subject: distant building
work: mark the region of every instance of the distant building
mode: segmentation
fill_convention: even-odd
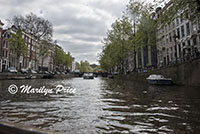
[[[3,62],[2,58],[3,56],[3,48],[2,50],[3,47],[2,42],[2,38],[3,28],[2,28],[4,24],[1,22],[1,19],[0,22],[0,72],[2,72],[2,68]]]
[[[48,48],[49,49],[45,52],[48,54],[43,55],[39,55],[39,59],[38,64],[39,69],[37,70],[41,71],[39,70],[44,71],[52,71],[54,70],[53,63],[53,57],[55,49],[55,44],[50,42],[47,42],[46,46],[43,46]],[[40,46],[42,46],[41,43],[43,42],[40,42]],[[45,47],[44,49],[46,49]],[[40,48],[41,50],[41,47]]]
[[[153,45],[146,45],[139,47],[136,51],[136,69],[149,69],[156,68],[157,66],[157,55],[156,53],[157,49],[155,44],[151,44]]]
[[[12,49],[12,45],[9,41],[13,34],[17,34],[16,33],[18,29],[14,26],[11,27],[7,29],[2,28],[4,24],[0,21],[0,72],[4,72],[8,70],[9,67],[16,67],[18,70],[22,68],[28,69],[32,69],[38,71],[66,71],[67,69],[65,65],[56,66],[54,57],[57,48],[62,49],[56,42],[54,43],[47,41],[46,47],[49,49],[44,53],[48,53],[44,55],[41,52],[43,45],[43,44],[42,40],[39,40],[34,36],[23,31],[22,32],[22,38],[24,39],[26,47],[26,51],[25,55],[22,55],[18,58],[14,49]],[[72,70],[76,70],[75,61],[72,66]]]
[[[76,71],[76,64],[75,59],[76,58],[72,57],[72,63],[70,71],[73,72],[74,72],[75,69]]]
[[[1,59],[2,63],[1,66],[1,70],[2,72],[6,71],[9,66],[10,52],[10,47],[8,41],[8,40],[10,37],[10,31],[4,30],[3,29],[1,36]]]
[[[75,69],[79,69],[80,64],[77,62],[75,62]]]

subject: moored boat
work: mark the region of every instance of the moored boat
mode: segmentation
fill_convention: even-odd
[[[145,79],[147,79],[149,84],[164,85],[172,85],[173,83],[172,79],[170,78],[166,78],[162,75],[159,75],[154,74],[150,75],[150,76]]]
[[[83,75],[83,79],[94,79],[94,77],[93,73],[84,73]]]

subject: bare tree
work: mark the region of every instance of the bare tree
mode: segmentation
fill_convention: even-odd
[[[43,39],[47,40],[51,39],[53,30],[53,26],[52,25],[49,21],[44,19],[44,18],[39,17],[36,15],[32,13],[30,13],[25,16],[17,15],[19,16],[14,16],[11,21],[15,26],[22,29],[22,31],[23,31],[32,35],[38,39],[39,40]]]
[[[16,27],[20,29],[24,32],[27,33],[35,38],[39,44],[38,49],[39,49],[39,53],[35,52],[35,62],[38,63],[39,63],[39,59],[43,59],[42,60],[41,66],[43,66],[43,63],[45,58],[48,54],[50,47],[47,42],[51,42],[52,40],[53,27],[51,23],[47,20],[32,13],[31,13],[24,16],[20,15],[14,16],[9,22]],[[35,63],[35,67],[36,69],[36,65]]]

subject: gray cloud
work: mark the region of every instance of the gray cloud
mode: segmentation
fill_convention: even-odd
[[[101,50],[103,45],[101,41],[106,34],[107,30],[114,21],[114,20],[122,16],[122,11],[125,10],[125,7],[129,0],[109,0],[111,1],[103,0],[73,0],[75,1],[67,0],[35,0],[31,1],[25,0],[0,0],[0,7],[1,11],[0,14],[1,20],[5,21],[7,19],[11,19],[15,15],[24,15],[33,12],[39,16],[43,17],[53,23],[54,27],[54,39],[58,41],[61,47],[62,46],[65,51],[70,51],[77,61],[83,60],[87,60],[92,63],[96,63],[98,54]]]

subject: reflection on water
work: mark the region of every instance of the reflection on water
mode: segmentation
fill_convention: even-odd
[[[191,87],[169,86],[154,86],[142,83],[119,81],[112,79],[95,78],[94,80],[85,80],[81,78],[72,78],[74,79],[58,80],[34,80],[0,81],[0,120],[16,123],[20,123],[44,129],[57,131],[61,133],[68,133],[77,134],[88,133],[86,134],[95,133],[136,133],[140,134],[145,133],[158,133],[162,134],[169,133],[200,133],[200,92],[197,88]],[[45,96],[41,94],[18,94],[12,95],[8,93],[7,89],[10,84],[23,85],[31,85],[34,87],[39,87],[44,86],[51,88],[61,84],[66,87],[71,87],[76,88],[76,94],[49,94]]]

